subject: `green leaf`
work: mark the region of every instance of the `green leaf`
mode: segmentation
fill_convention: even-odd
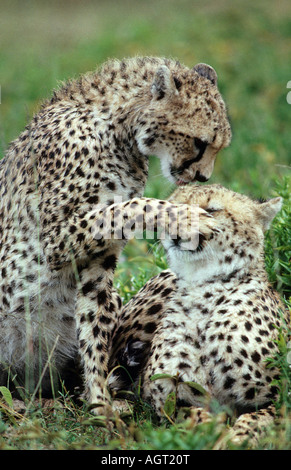
[[[182,384],[188,385],[188,386],[197,390],[203,395],[208,396],[209,394],[200,384],[190,381],[184,381],[186,382],[182,382]]]
[[[13,401],[11,393],[8,388],[7,388],[4,386],[0,386],[0,392],[2,395],[5,401],[8,405],[9,407],[13,408]]]
[[[160,379],[164,379],[168,378],[172,379],[176,377],[170,374],[155,374],[149,378],[151,379],[149,380],[154,381]]]
[[[166,415],[170,417],[175,413],[176,407],[176,391],[172,391],[168,395],[164,405],[164,411]]]

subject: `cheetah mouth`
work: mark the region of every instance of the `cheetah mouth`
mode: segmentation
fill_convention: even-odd
[[[187,181],[185,179],[173,175],[175,180],[175,184],[179,186],[191,184],[189,183],[193,182],[197,181],[202,183],[207,182],[209,178],[208,178],[203,175],[202,175],[198,170],[195,175],[192,179]]]
[[[180,186],[189,184],[191,182],[187,182],[182,179],[178,179],[177,181],[176,179],[176,185]]]

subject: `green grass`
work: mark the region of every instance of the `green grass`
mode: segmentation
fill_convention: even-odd
[[[1,66],[0,153],[2,157],[9,142],[17,136],[37,109],[41,100],[47,97],[59,82],[92,69],[110,57],[120,58],[139,54],[172,56],[191,67],[198,62],[210,63],[217,71],[220,89],[227,103],[233,131],[232,145],[218,156],[211,182],[217,182],[252,196],[268,198],[277,195],[284,197],[284,208],[277,217],[266,239],[266,265],[270,279],[288,303],[291,292],[290,262],[291,256],[290,240],[291,236],[290,191],[291,106],[286,102],[287,83],[291,78],[290,62],[291,6],[289,0],[281,0],[275,4],[270,0],[251,1],[219,0],[206,2],[186,0],[123,0],[78,1],[69,0],[58,2],[3,0],[1,4],[0,26],[1,34],[0,62]],[[212,449],[217,447],[222,434],[215,422],[199,426],[194,433],[188,420],[179,419],[174,423],[156,424],[150,409],[142,401],[135,406],[133,419],[118,423],[112,432],[98,427],[96,421],[84,406],[76,405],[65,393],[52,409],[36,406],[23,417],[15,412],[4,397],[0,400],[0,449],[189,449]],[[116,274],[116,283],[125,302],[153,275],[166,267],[164,255],[156,243],[132,240],[126,248]],[[287,332],[282,332],[279,355],[272,359],[281,370],[281,379],[278,384],[280,392],[278,404],[285,414],[290,410],[290,365],[287,360]],[[166,198],[174,188],[162,177],[158,161],[152,157],[149,180],[146,190],[147,196]],[[281,427],[271,430],[258,447],[266,449],[290,449],[291,427],[287,420]]]

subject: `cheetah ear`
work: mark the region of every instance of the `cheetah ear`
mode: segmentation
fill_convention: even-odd
[[[174,80],[170,71],[167,66],[162,66],[157,69],[155,74],[153,82],[151,86],[151,90],[152,94],[155,99],[159,100],[165,97],[165,96],[169,96],[173,94],[178,94],[177,88],[176,88]]]
[[[208,65],[203,63],[199,63],[193,67],[193,70],[199,74],[200,75],[208,79],[212,84],[216,86],[217,84],[217,76],[216,72],[212,67]]]
[[[263,225],[264,230],[268,230],[270,227],[273,220],[277,213],[281,210],[282,206],[283,200],[281,197],[277,197],[264,202],[259,204],[258,209],[259,213],[259,217]]]

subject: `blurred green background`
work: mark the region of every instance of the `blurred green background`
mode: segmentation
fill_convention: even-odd
[[[62,1],[24,0],[0,0],[0,78],[1,92],[0,151],[2,155],[9,142],[16,137],[36,110],[41,100],[49,96],[59,82],[92,69],[110,57],[121,58],[134,55],[159,55],[175,57],[190,67],[200,61],[211,64],[218,73],[220,88],[228,107],[233,130],[233,144],[218,157],[212,180],[247,190],[255,195],[269,197],[273,174],[281,175],[288,171],[286,167],[291,161],[290,151],[291,143],[291,106],[287,102],[287,84],[291,77],[291,0],[242,0],[218,0],[202,1],[180,0],[66,0]],[[167,197],[170,191],[168,183],[161,178],[158,164],[153,166],[148,191]]]
[[[287,84],[291,79],[291,0],[243,0],[212,0],[208,1],[174,0],[66,0],[62,1],[24,0],[0,0],[0,76],[1,94],[0,117],[0,155],[4,154],[5,149],[10,141],[18,136],[44,98],[48,97],[59,82],[93,69],[110,57],[121,58],[134,55],[159,55],[173,57],[191,67],[198,62],[206,62],[213,66],[218,73],[219,87],[227,104],[233,131],[232,145],[219,154],[211,182],[219,182],[234,189],[259,197],[272,197],[277,180],[290,175],[291,151],[291,105],[287,103]],[[152,158],[149,181],[146,190],[148,196],[166,198],[174,188],[162,176],[158,160]],[[136,242],[132,242],[127,249],[129,253]],[[142,251],[147,252],[147,246],[143,245]]]

